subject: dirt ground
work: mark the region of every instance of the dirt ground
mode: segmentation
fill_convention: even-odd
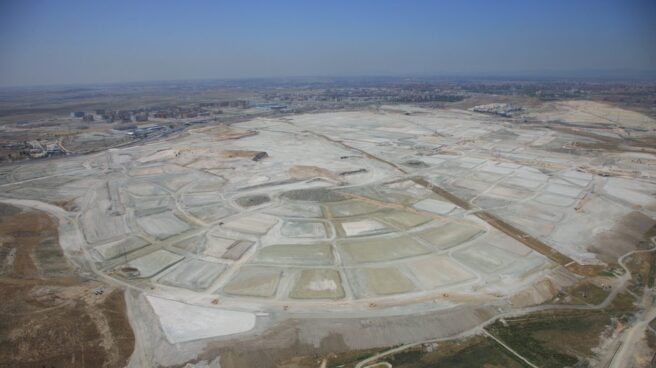
[[[59,245],[56,221],[41,212],[0,205],[0,300],[0,316],[0,367],[119,367],[125,365],[134,348],[134,337],[127,318],[123,291],[92,280],[81,279],[65,258]]]

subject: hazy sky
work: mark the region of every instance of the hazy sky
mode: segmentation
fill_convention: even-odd
[[[0,85],[58,84],[155,80],[289,76],[321,76],[483,73],[499,74],[523,72],[621,69],[656,70],[656,0],[539,0],[351,1],[190,1],[18,0],[0,0]]]

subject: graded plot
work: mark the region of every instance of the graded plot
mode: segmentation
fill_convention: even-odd
[[[264,235],[277,223],[277,219],[272,216],[258,213],[228,221],[223,226],[228,229],[240,232],[259,235]]]
[[[188,192],[193,193],[217,192],[223,187],[227,180],[217,177],[212,177],[210,178],[202,179],[198,181],[188,188]]]
[[[128,184],[126,188],[127,192],[133,195],[145,197],[150,196],[155,196],[168,195],[168,192],[163,189],[157,185],[149,182],[137,182]]]
[[[433,217],[422,214],[412,212],[393,210],[377,214],[376,213],[376,217],[399,228],[403,229],[407,229],[416,227],[432,221]]]
[[[574,198],[548,193],[544,193],[537,196],[534,200],[537,202],[544,204],[551,205],[559,207],[568,207],[573,205],[577,200]]]
[[[533,202],[524,202],[513,206],[507,213],[513,213],[519,217],[526,217],[535,219],[542,222],[554,224],[560,222],[565,216],[565,209],[549,206]]]
[[[141,163],[145,163],[159,161],[167,161],[175,158],[178,153],[175,149],[164,149],[140,158],[135,161]]]
[[[254,242],[246,240],[241,240],[229,246],[223,254],[221,258],[235,261],[240,259],[247,250],[250,249]]]
[[[459,264],[446,256],[441,256],[433,255],[428,257],[411,261],[406,264],[408,267],[425,289],[431,289],[448,286],[474,279],[475,275],[466,270]]]
[[[130,198],[130,202],[134,208],[135,214],[137,216],[144,216],[150,214],[167,211],[171,203],[171,197],[165,196],[161,197],[136,197]]]
[[[175,344],[202,339],[241,333],[251,330],[255,327],[256,317],[254,313],[206,307],[150,296],[146,297],[158,319],[167,341]]]
[[[403,193],[412,197],[413,198],[420,197],[434,196],[435,194],[431,191],[418,184],[411,180],[405,180],[401,181],[398,181],[385,184],[381,186],[381,190],[385,192],[392,192]]]
[[[489,162],[484,165],[477,170],[479,170],[493,174],[495,174],[499,177],[513,173],[515,168],[509,167],[505,167],[508,165],[498,164],[494,164],[491,162]]]
[[[485,171],[474,171],[470,176],[472,179],[492,184],[498,181],[506,175]]]
[[[468,188],[466,188],[453,184],[449,181],[445,179],[441,183],[437,181],[442,187],[445,190],[449,192],[453,195],[465,201],[469,201],[476,197],[486,189],[477,190]]]
[[[343,201],[349,199],[343,195],[336,192],[336,191],[323,188],[309,188],[307,189],[299,189],[286,192],[281,195],[283,197],[292,200],[300,201],[321,202],[334,202]]]
[[[452,211],[457,207],[453,203],[431,199],[424,199],[414,204],[413,207],[417,209],[441,215],[446,215]]]
[[[482,229],[472,224],[473,225],[455,222],[449,222],[447,224],[415,233],[414,235],[425,241],[439,250],[445,250],[456,246],[472,239],[483,232]]]
[[[441,164],[445,162],[447,160],[444,158],[440,158],[439,155],[436,155],[432,156],[426,156],[422,157],[422,160],[426,163],[430,164],[432,166],[436,166]]]
[[[198,254],[203,247],[204,239],[202,235],[198,235],[189,238],[183,239],[172,244],[173,247],[193,253]]]
[[[465,189],[477,193],[481,193],[487,190],[492,184],[480,181],[462,178],[458,178],[453,181],[451,185],[455,187]]]
[[[473,204],[482,209],[491,209],[495,208],[506,207],[511,205],[515,202],[509,200],[496,197],[492,197],[483,195],[481,195],[471,202]]]
[[[205,222],[215,222],[221,219],[229,216],[234,214],[234,210],[219,204],[216,204],[207,206],[187,208],[186,211],[194,217],[201,220]]]
[[[312,218],[320,218],[323,214],[320,205],[317,203],[286,203],[279,207],[274,208],[266,210],[267,213],[274,215],[285,217]]]
[[[243,266],[238,272],[223,288],[223,292],[226,294],[243,296],[264,297],[271,297],[275,295],[283,272],[281,269],[271,267],[249,266]]]
[[[171,271],[168,272],[157,281],[163,284],[195,290],[202,290],[207,289],[226,268],[225,264],[211,262],[195,259],[191,259],[180,263],[172,267]]]
[[[331,269],[307,269],[301,271],[289,295],[290,298],[299,299],[340,299],[344,297],[344,292],[340,275],[338,271]]]
[[[104,213],[100,208],[94,208],[84,213],[81,217],[81,223],[85,237],[89,243],[96,243],[114,239],[129,235],[131,231],[128,225],[126,216],[115,216]]]
[[[404,293],[416,290],[414,283],[403,273],[397,267],[376,267],[374,268],[361,268],[352,270],[349,275],[352,280],[354,292],[360,297],[381,296]]]
[[[171,212],[164,212],[138,218],[136,220],[138,225],[148,234],[160,240],[165,239],[177,234],[183,233],[191,228],[189,225],[181,220]]]
[[[326,265],[333,264],[334,260],[331,244],[281,244],[264,247],[258,250],[253,261],[255,263],[283,264],[300,265]]]
[[[405,258],[429,253],[429,251],[411,238],[407,236],[400,237],[345,241],[340,243],[341,253],[349,263],[355,263],[378,262]]]
[[[545,191],[551,193],[562,196],[575,198],[580,196],[582,194],[582,190],[580,188],[573,186],[558,184],[548,184],[545,189]]]
[[[105,260],[108,260],[129,253],[133,251],[144,247],[150,243],[138,237],[129,237],[129,238],[115,242],[100,245],[93,248],[93,250]]]
[[[531,252],[528,256],[522,257],[515,260],[496,272],[501,279],[523,279],[530,275],[545,269],[551,265],[548,259],[542,255],[536,252]]]
[[[518,208],[512,207],[491,211],[494,215],[499,217],[504,221],[518,228],[527,232],[536,237],[541,238],[548,236],[554,231],[555,225],[538,217],[516,211]]]
[[[482,241],[486,242],[496,247],[512,253],[519,256],[525,256],[532,252],[532,249],[528,247],[522,243],[511,237],[499,231],[491,231]]]
[[[587,186],[592,180],[593,176],[589,173],[585,173],[574,170],[570,170],[560,174],[561,177],[568,181],[581,187]]]
[[[503,181],[506,185],[512,186],[519,187],[530,190],[537,190],[544,182],[526,178],[519,176],[513,176]]]
[[[286,221],[283,225],[281,229],[281,235],[292,238],[324,238],[327,236],[325,227],[322,222],[291,221]]]
[[[372,213],[381,209],[380,207],[369,203],[355,200],[344,201],[331,203],[326,206],[329,210],[333,217],[345,217],[354,216]]]
[[[177,192],[179,190],[183,187],[195,181],[197,179],[191,175],[169,175],[162,178],[162,185],[173,192]]]
[[[221,258],[225,251],[239,242],[239,240],[227,238],[215,235],[210,233],[207,236],[205,243],[205,248],[202,254],[212,257],[217,258]]]
[[[509,252],[485,243],[481,243],[461,249],[453,253],[453,258],[473,269],[482,271],[488,273],[499,270],[501,268],[506,266],[515,260],[517,256]]]
[[[525,190],[499,184],[495,186],[486,193],[488,196],[492,196],[501,198],[506,199],[511,201],[515,201],[526,198],[535,193],[531,191]]]
[[[487,160],[467,157],[460,157],[453,160],[447,162],[442,166],[451,167],[457,167],[470,169],[480,165]]]
[[[218,192],[204,192],[200,193],[185,193],[182,197],[182,201],[185,206],[188,207],[204,206],[210,204],[217,203],[221,201],[221,194]]]
[[[253,207],[261,205],[270,202],[270,197],[266,195],[250,195],[241,197],[235,199],[235,203],[240,206],[244,208]]]
[[[128,175],[137,177],[144,176],[160,175],[164,173],[164,167],[162,166],[148,166],[146,167],[141,167],[133,168],[129,170]]]
[[[606,184],[604,184],[603,189],[607,194],[611,196],[627,203],[633,206],[639,206],[647,209],[654,210],[656,209],[656,196],[653,195],[654,191],[653,185],[645,182],[628,180],[617,178],[608,178]]]
[[[124,267],[135,269],[138,273],[138,278],[147,278],[153,276],[172,265],[184,259],[184,257],[166,250],[161,249],[136,259],[129,261]],[[130,270],[130,274],[134,271]]]
[[[362,220],[346,222],[335,222],[341,227],[343,234],[348,237],[352,237],[370,235],[378,234],[391,231],[388,227],[378,221],[369,219],[364,219]]]
[[[358,196],[367,197],[364,199],[354,199],[353,201],[371,205],[379,209],[380,207],[370,203],[364,202],[368,199],[372,199],[377,201],[398,204],[407,204],[416,200],[411,191],[397,190],[386,185],[376,187],[372,186],[344,188],[341,192],[344,193],[351,193]]]

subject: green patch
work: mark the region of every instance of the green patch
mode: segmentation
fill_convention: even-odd
[[[531,362],[539,367],[556,367],[573,366],[579,364],[584,366],[587,362],[587,358],[593,357],[592,349],[598,345],[600,336],[605,329],[611,322],[610,314],[600,311],[560,311],[558,312],[543,312],[506,320],[505,323],[498,321],[488,327],[487,330]]]
[[[493,340],[479,336],[475,336],[468,339],[440,342],[436,344],[421,345],[381,358],[378,362],[387,362],[395,368],[463,368],[476,367],[499,368],[520,368],[528,366]]]
[[[590,283],[582,283],[584,284],[579,284],[564,293],[570,296],[568,304],[579,305],[597,305],[601,303],[605,300],[609,293],[608,291],[600,287]]]
[[[635,307],[635,299],[629,293],[623,292],[625,293],[618,294],[612,302],[609,307],[612,311],[619,313],[625,313],[634,311]]]

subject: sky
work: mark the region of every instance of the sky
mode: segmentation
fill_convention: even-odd
[[[495,75],[516,75],[524,73],[576,73],[616,71],[656,71],[656,0],[520,0],[348,1],[332,0],[278,1],[118,0],[0,0],[0,86],[105,83],[138,81],[308,76]]]

